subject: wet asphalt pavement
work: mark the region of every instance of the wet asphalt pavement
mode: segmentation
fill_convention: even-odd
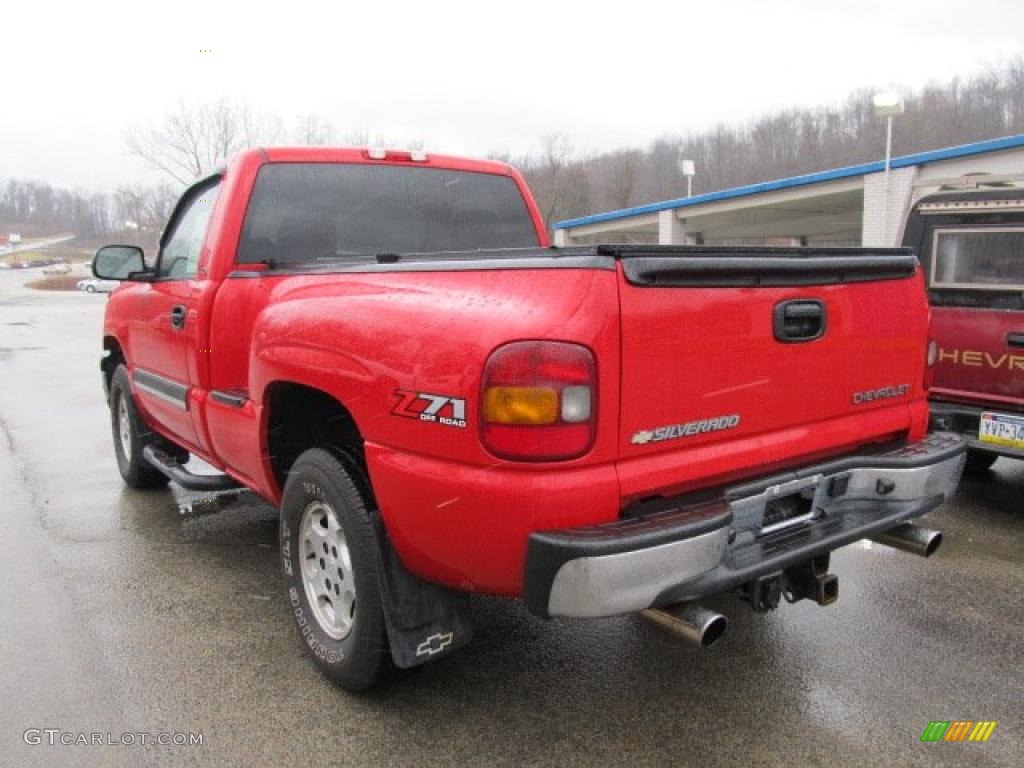
[[[1024,621],[1024,463],[1001,459],[985,477],[965,480],[955,501],[924,519],[947,535],[940,553],[928,561],[877,545],[856,544],[833,555],[832,569],[840,578],[840,600],[828,609],[803,603],[756,616],[730,594],[707,603],[731,619],[720,645],[704,652],[678,644],[635,617],[596,621],[542,621],[511,601],[476,599],[477,639],[456,656],[395,678],[371,695],[353,696],[333,687],[306,659],[286,611],[276,550],[275,510],[253,498],[211,515],[182,520],[178,512],[181,490],[138,492],[123,487],[115,465],[98,368],[103,296],[32,292],[18,286],[28,275],[0,272],[0,695],[0,765],[395,765],[552,766],[905,765],[1009,766],[1024,763],[1024,674],[1021,670]],[[203,746],[50,746],[25,744],[24,732],[34,728],[72,733],[203,733]],[[930,720],[997,720],[989,742],[922,744],[919,737]]]

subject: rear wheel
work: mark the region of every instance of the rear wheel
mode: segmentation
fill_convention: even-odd
[[[993,453],[968,449],[965,467],[965,472],[971,474],[978,474],[989,470],[999,456]]]
[[[302,453],[289,470],[281,507],[281,552],[288,602],[300,635],[320,670],[348,691],[361,691],[375,684],[386,667],[386,656],[389,652],[381,600],[377,544],[366,501],[345,465],[325,450],[312,449]]]

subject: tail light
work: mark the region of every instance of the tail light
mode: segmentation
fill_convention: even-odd
[[[363,151],[363,155],[369,159],[380,160],[388,160],[412,162],[427,162],[429,158],[426,153],[420,150],[405,151],[403,150],[388,150],[378,147],[371,147]]]
[[[930,389],[934,383],[935,373],[935,365],[938,359],[939,352],[939,348],[937,343],[934,339],[930,339],[927,346],[926,355],[926,367],[924,373],[924,387],[926,391]]]
[[[530,461],[551,461],[575,458],[589,450],[594,440],[596,416],[596,396],[595,363],[593,355],[585,346],[564,342],[538,341],[520,341],[502,346],[491,354],[483,373],[481,405],[481,440],[488,451],[501,458]]]

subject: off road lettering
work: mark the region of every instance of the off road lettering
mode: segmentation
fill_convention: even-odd
[[[435,394],[403,390],[396,390],[394,394],[399,400],[391,412],[393,415],[460,428],[466,428],[466,403],[464,399]]]

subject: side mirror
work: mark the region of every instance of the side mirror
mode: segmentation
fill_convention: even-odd
[[[92,272],[96,278],[111,280],[126,280],[139,273],[146,273],[143,250],[137,246],[123,245],[111,245],[100,248],[92,261]]]

